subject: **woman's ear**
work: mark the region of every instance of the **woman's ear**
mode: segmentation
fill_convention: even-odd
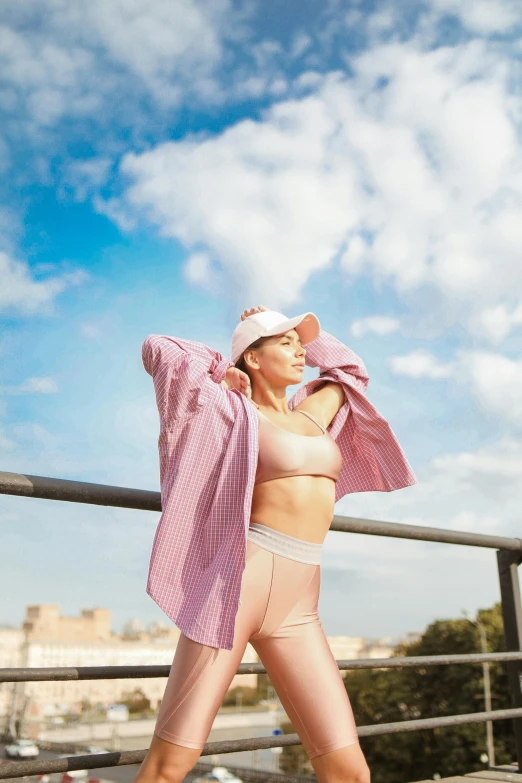
[[[244,360],[247,366],[252,369],[259,369],[259,362],[256,351],[251,350],[247,350],[244,354]]]

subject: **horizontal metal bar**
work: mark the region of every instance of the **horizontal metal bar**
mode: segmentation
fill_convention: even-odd
[[[99,769],[115,766],[122,766],[141,763],[146,755],[147,749],[70,757],[63,759],[10,763],[0,766],[0,779],[5,779],[25,776],[58,773],[82,769]],[[449,716],[358,727],[359,738],[384,735],[485,722],[489,720],[502,720],[522,717],[522,708]],[[207,743],[202,752],[203,756],[277,747],[295,746],[302,743],[296,733],[274,737],[263,737]]]
[[[522,539],[463,532],[440,528],[411,525],[364,519],[335,515],[329,530],[357,533],[431,542],[454,544],[522,552]]]
[[[161,498],[159,492],[76,481],[4,472],[0,472],[0,494],[4,494],[97,505],[110,506],[152,511],[161,511]]]
[[[6,494],[55,500],[155,511],[161,511],[161,497],[159,492],[67,480],[4,472],[0,472],[0,494]],[[330,530],[389,537],[499,549],[522,552],[522,539],[462,532],[438,528],[409,525],[375,520],[371,520],[335,515]]]
[[[112,666],[88,667],[7,668],[0,669],[0,682],[59,681],[76,681],[108,679],[135,679],[168,677],[170,672],[170,664],[162,665]],[[375,659],[349,659],[336,661],[340,670],[411,668],[422,668],[426,666],[438,666],[460,664],[477,664],[487,662],[504,662],[522,660],[522,651],[496,653],[399,657]],[[237,674],[265,674],[266,670],[261,663],[245,663],[238,667]]]

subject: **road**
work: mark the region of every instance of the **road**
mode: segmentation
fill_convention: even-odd
[[[145,748],[149,746],[155,724],[155,719],[135,720],[119,724],[80,724],[76,726],[54,728],[41,733],[41,739],[56,743],[91,744],[120,751]],[[270,736],[274,728],[278,727],[285,716],[282,710],[246,710],[241,712],[229,711],[218,713],[209,736],[209,742]],[[248,751],[228,754],[212,759],[212,763],[233,767],[247,767],[273,771],[276,761],[270,750]],[[131,782],[136,772],[136,767],[111,768],[99,772],[100,776],[109,780]],[[204,757],[202,761],[211,761]]]
[[[127,765],[120,767],[114,767],[89,770],[88,777],[98,779],[113,781],[116,783],[132,783],[140,765]],[[59,754],[45,750],[41,750],[38,760],[40,761],[54,759],[63,754]],[[11,781],[32,781],[38,778],[12,778]],[[5,759],[4,749],[6,744],[0,742],[0,750],[1,758]],[[186,783],[190,783],[195,779],[196,775],[191,773],[185,779]],[[61,774],[50,777],[53,783],[61,781]],[[77,783],[85,783],[88,778],[84,779],[79,778]]]
[[[201,761],[227,766],[233,771],[233,766],[254,767],[266,770],[273,770],[275,759],[270,750],[262,750],[258,751],[248,751],[231,754],[223,754],[218,757],[203,757]],[[215,741],[246,738],[250,736],[269,736],[272,732],[270,727],[264,726],[260,727],[244,726],[240,727],[214,729],[209,737],[209,741]],[[120,783],[132,783],[137,773],[139,765],[125,765],[127,766],[93,769],[88,772],[89,777]],[[63,754],[41,750],[38,760],[54,759]],[[0,743],[0,760],[5,758],[5,743]],[[191,783],[198,775],[190,773],[185,779],[185,783]],[[138,742],[133,745],[134,748],[144,748],[148,746],[148,742]],[[51,778],[52,783],[59,783],[62,775],[56,775]],[[78,783],[85,783],[84,779],[78,779]],[[24,778],[23,780],[36,780],[36,778]],[[19,781],[21,778],[14,778],[13,781]]]

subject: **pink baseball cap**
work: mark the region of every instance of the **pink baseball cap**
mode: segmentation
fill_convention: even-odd
[[[262,337],[277,336],[291,329],[296,330],[303,345],[318,338],[320,330],[320,324],[318,318],[312,313],[305,313],[292,318],[288,318],[279,312],[268,310],[263,312],[259,312],[247,317],[236,326],[232,336],[231,360],[235,363],[250,345]]]

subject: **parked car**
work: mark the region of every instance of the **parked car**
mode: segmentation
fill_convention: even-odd
[[[37,758],[40,752],[39,748],[34,741],[27,739],[21,739],[15,741],[5,747],[5,757],[13,759],[26,759]]]
[[[195,779],[192,783],[242,783],[244,782],[225,767],[214,767],[211,772],[207,773],[204,775]]]

